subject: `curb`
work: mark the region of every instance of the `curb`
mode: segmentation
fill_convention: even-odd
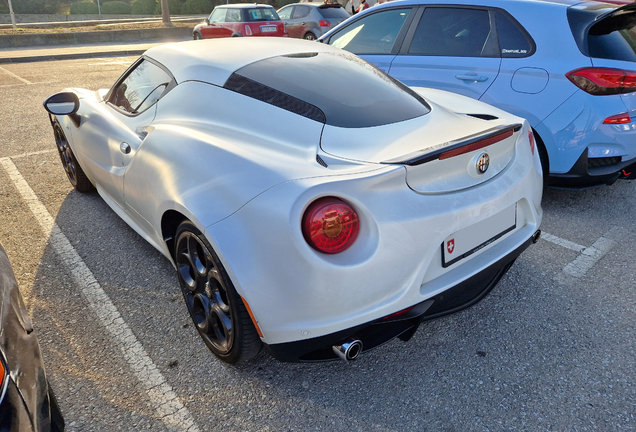
[[[72,33],[25,34],[21,35],[0,35],[0,48],[32,48],[38,46],[76,45],[83,44],[106,43],[137,42],[147,40],[158,39],[168,41],[177,41],[192,37],[192,28],[188,27],[173,27],[169,28],[127,30],[103,31]]]

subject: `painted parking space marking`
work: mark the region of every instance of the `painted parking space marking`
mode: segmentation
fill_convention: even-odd
[[[11,72],[4,68],[0,67],[0,71],[22,82],[29,85],[32,84],[31,82]]]
[[[608,251],[614,247],[618,243],[611,238],[615,236],[616,228],[612,228],[595,242],[592,246],[586,247],[552,235],[547,233],[542,233],[541,238],[558,245],[581,253],[578,257],[563,268],[563,272],[572,277],[579,278],[585,275]]]
[[[18,159],[33,156],[45,154],[57,151],[56,149],[47,149],[49,150],[44,150],[31,152],[19,154],[20,155],[11,156],[10,159],[15,160],[13,159]]]
[[[183,405],[145,350],[92,273],[64,234],[57,225],[48,211],[22,176],[10,157],[0,158],[1,164],[38,222],[44,234],[60,259],[70,271],[76,284],[80,287],[81,294],[88,303],[90,308],[110,334],[113,342],[122,352],[124,358],[145,389],[149,400],[161,420],[172,430],[195,432],[200,431],[188,409]]]

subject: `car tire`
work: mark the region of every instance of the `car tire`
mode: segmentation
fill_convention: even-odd
[[[201,40],[203,39],[202,35],[198,32],[194,32],[193,35],[193,39],[196,40]]]
[[[221,360],[228,363],[234,363],[246,361],[256,356],[262,347],[262,343],[245,305],[233,285],[218,257],[205,237],[193,223],[186,220],[177,227],[174,255],[181,288],[187,308],[197,330],[209,349]]]
[[[92,191],[94,188],[92,184],[77,161],[59,122],[56,121],[53,125],[56,144],[61,160],[64,169],[69,180],[75,189],[79,192],[84,193]]]
[[[235,32],[230,36],[233,37],[242,37],[243,35],[239,32]]]
[[[311,32],[307,32],[304,36],[303,39],[308,40],[312,40],[310,41],[316,40],[316,36]]]

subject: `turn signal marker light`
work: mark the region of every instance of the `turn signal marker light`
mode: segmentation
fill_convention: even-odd
[[[349,248],[354,242],[357,237],[359,230],[359,219],[357,214],[353,208],[340,199],[333,197],[325,197],[314,201],[307,209],[304,214],[302,222],[302,230],[304,238],[311,247],[318,251],[329,254],[335,254],[343,251]]]

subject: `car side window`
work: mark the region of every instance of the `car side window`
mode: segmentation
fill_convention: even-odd
[[[331,37],[329,43],[335,47],[344,49],[355,54],[386,54],[391,53],[397,37],[412,9],[410,8],[402,9],[391,9],[370,14],[356,21]]]
[[[534,45],[527,34],[516,20],[500,11],[496,11],[496,21],[501,57],[525,57],[531,55],[534,50]]]
[[[461,56],[484,57],[498,56],[492,49],[492,35],[489,12],[481,9],[430,7],[425,9],[417,28],[408,52],[412,54],[439,56]]]
[[[131,70],[123,81],[119,82],[113,90],[109,99],[109,102],[125,112],[132,114],[137,114],[143,112],[159,100],[169,86],[172,80],[171,76],[161,68],[147,60],[143,60],[132,70]]]
[[[298,19],[303,18],[309,15],[310,11],[309,7],[307,6],[296,6],[292,15],[292,19]]]
[[[293,6],[289,6],[282,9],[278,12],[280,19],[285,20],[289,20],[291,17]]]
[[[225,8],[218,8],[220,9],[215,9],[210,16],[209,21],[210,23],[214,23],[225,22],[227,10],[229,10]]]
[[[238,9],[227,9],[227,13],[226,17],[225,22],[241,22],[242,20],[241,15],[241,11]]]

